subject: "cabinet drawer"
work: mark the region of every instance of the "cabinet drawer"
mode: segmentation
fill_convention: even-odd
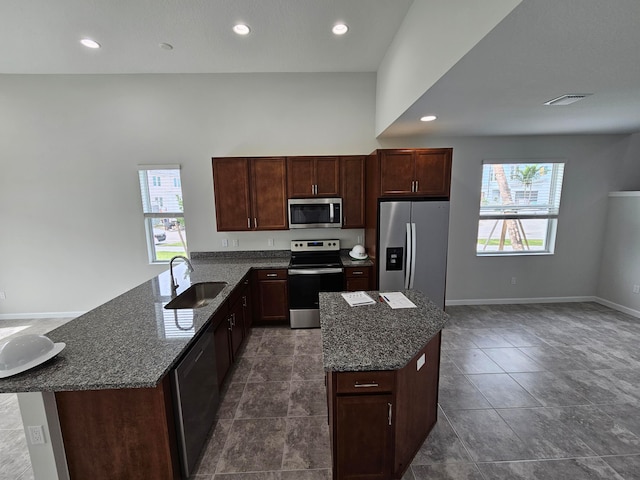
[[[394,384],[395,372],[391,371],[373,371],[369,372],[340,372],[336,373],[337,381],[336,393],[340,394],[344,393],[357,394],[365,394],[381,392],[392,392]]]
[[[369,277],[370,267],[349,267],[345,269],[345,276],[348,278],[361,278],[363,277],[367,278]]]
[[[266,269],[264,270],[257,270],[257,276],[258,280],[270,280],[283,279],[287,279],[287,269]]]

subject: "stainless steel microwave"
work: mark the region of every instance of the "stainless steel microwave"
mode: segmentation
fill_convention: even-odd
[[[288,217],[290,229],[299,228],[342,228],[342,198],[307,198],[305,199],[288,199]]]

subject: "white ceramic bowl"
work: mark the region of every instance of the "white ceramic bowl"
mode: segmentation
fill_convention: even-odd
[[[353,247],[349,254],[352,258],[362,260],[362,259],[366,259],[368,255],[366,253],[365,248],[361,245],[358,244]]]
[[[40,364],[52,358],[65,348],[65,343],[54,343],[50,339],[43,335],[29,334],[23,334],[0,342],[0,378],[8,377],[23,372]]]

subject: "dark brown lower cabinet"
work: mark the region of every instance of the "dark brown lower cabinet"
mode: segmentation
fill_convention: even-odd
[[[338,396],[336,400],[336,435],[340,440],[335,449],[337,471],[334,477],[344,480],[366,479],[373,480],[387,480],[391,478],[391,453],[393,429],[389,421],[393,406],[391,393],[380,395],[360,395]]]
[[[365,291],[373,289],[370,282],[370,276],[371,267],[368,266],[364,267],[345,267],[345,283],[347,291]]]
[[[216,353],[216,367],[219,388],[222,385],[231,366],[232,362],[231,346],[229,340],[230,326],[228,320],[227,310],[225,308],[224,311],[217,313],[212,320],[215,326],[214,333],[214,337]]]
[[[326,377],[333,474],[333,480],[378,480],[401,479],[419,449],[436,423],[437,411],[441,334],[437,333],[402,369],[387,371],[328,372]]]
[[[266,269],[262,270],[254,270],[253,286],[254,298],[253,306],[254,320],[258,323],[264,324],[275,323],[282,323],[289,320],[288,293],[288,278],[286,269]]]

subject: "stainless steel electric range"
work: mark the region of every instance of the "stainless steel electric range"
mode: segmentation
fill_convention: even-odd
[[[343,267],[340,258],[340,241],[336,239],[328,240],[297,240],[291,241],[291,260],[289,265],[288,276],[290,319],[291,328],[316,328],[320,327],[319,306],[319,292],[331,292],[342,291],[344,287]]]

